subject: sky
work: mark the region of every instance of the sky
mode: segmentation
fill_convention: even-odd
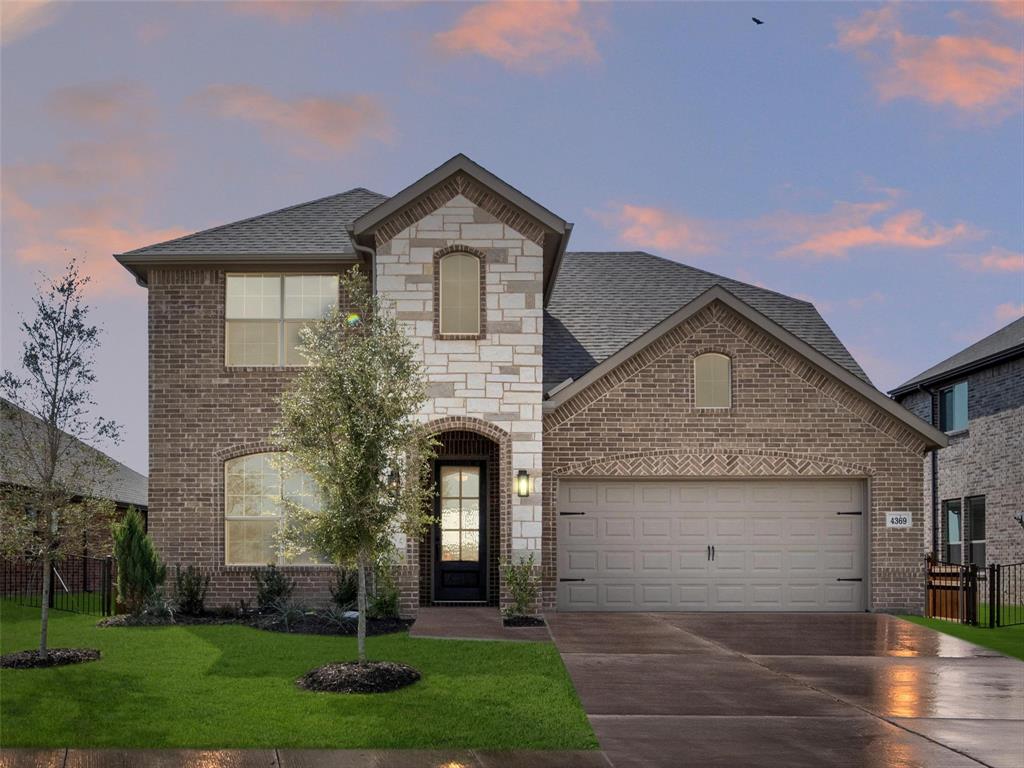
[[[21,341],[17,323],[41,274],[57,274],[71,255],[84,261],[94,319],[105,329],[96,362],[97,413],[122,423],[124,441],[105,450],[138,471],[147,470],[147,294],[110,254],[359,186],[392,195],[460,151],[575,225],[572,250],[642,250],[812,301],[881,390],[889,389],[1024,314],[1024,2],[883,4],[827,2],[611,3],[490,1],[481,3],[143,2],[3,2],[0,51],[0,323],[0,360],[7,369],[18,365]]]

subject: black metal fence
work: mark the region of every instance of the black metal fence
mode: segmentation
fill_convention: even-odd
[[[113,559],[74,555],[68,555],[51,565],[52,580],[49,604],[52,609],[105,616],[113,615],[114,607],[113,595],[114,569]],[[41,562],[24,559],[12,560],[0,559],[0,597],[25,606],[40,607],[42,602],[42,588],[43,570]]]
[[[926,616],[945,619],[975,626],[993,628],[1024,624],[1024,563],[1008,564],[991,564],[987,566],[941,562],[929,558],[927,562],[926,591]]]

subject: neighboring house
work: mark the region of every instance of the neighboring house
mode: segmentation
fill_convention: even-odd
[[[915,514],[910,529],[886,527],[887,512],[917,512],[922,494],[921,460],[928,450],[946,445],[946,436],[878,392],[811,304],[643,253],[567,253],[572,225],[460,154],[391,198],[359,188],[116,256],[149,291],[151,533],[168,563],[195,564],[212,575],[211,603],[252,598],[254,568],[277,561],[297,580],[303,599],[325,600],[333,573],[315,562],[285,563],[274,545],[284,495],[314,498],[302,477],[281,478],[270,459],[278,396],[303,360],[293,351],[298,327],[339,300],[337,275],[357,265],[368,271],[420,349],[431,396],[421,418],[440,444],[436,465],[438,522],[421,541],[398,541],[403,558],[398,574],[402,613],[413,617],[421,604],[507,602],[498,563],[533,554],[540,567],[543,610],[848,610],[919,611],[923,608],[923,520]]]
[[[942,561],[979,564],[1024,562],[1024,523],[1019,519],[1024,511],[1024,318],[1021,318],[905,382],[889,394],[913,413],[939,427],[949,438],[949,446],[930,453],[925,462],[925,513],[928,519],[926,546]]]
[[[135,506],[145,517],[148,509],[147,477],[69,435],[70,449],[83,451],[109,462],[110,471],[98,480],[96,487],[87,489],[89,494],[114,501],[120,516],[129,506]],[[13,445],[32,429],[45,431],[45,423],[6,399],[0,397],[0,448]],[[25,486],[31,475],[18,467],[10,466],[8,462],[0,461],[0,484],[5,485]],[[101,541],[89,542],[89,554],[105,556],[110,554],[110,538]]]

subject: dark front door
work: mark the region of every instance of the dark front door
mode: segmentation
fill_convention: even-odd
[[[486,596],[485,461],[438,461],[434,470],[437,491],[435,514],[438,520],[434,527],[434,600],[439,601],[486,601]]]

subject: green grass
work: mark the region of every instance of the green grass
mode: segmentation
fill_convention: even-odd
[[[909,621],[996,651],[1024,660],[1024,625],[991,628],[965,625],[947,620],[908,615],[901,617]],[[987,613],[983,618],[987,621]]]
[[[424,678],[413,686],[390,694],[352,695],[313,693],[296,688],[294,680],[310,669],[327,662],[355,659],[355,639],[281,634],[236,625],[146,628],[96,628],[96,617],[53,612],[50,627],[50,647],[93,647],[103,652],[98,662],[49,669],[3,670],[0,688],[0,744],[6,747],[237,747],[571,749],[597,748],[597,742],[553,644],[414,639],[405,633],[367,639],[371,658],[406,662],[419,670]],[[36,647],[38,631],[38,610],[0,602],[0,648],[4,653]]]

